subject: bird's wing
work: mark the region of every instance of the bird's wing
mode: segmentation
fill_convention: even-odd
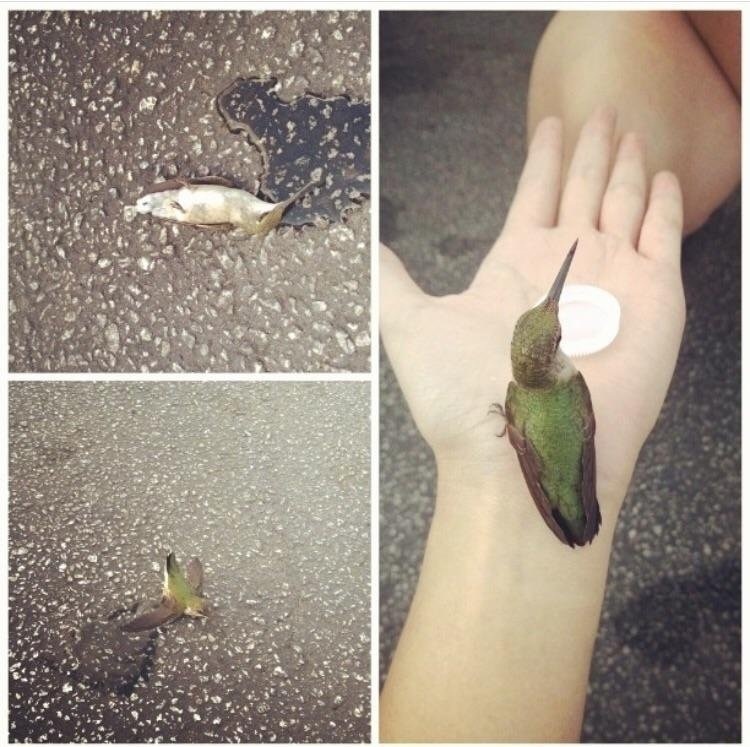
[[[582,482],[581,486],[583,506],[586,517],[586,524],[582,540],[582,544],[591,542],[598,532],[601,522],[601,514],[596,493],[596,466],[594,438],[596,426],[589,390],[582,375],[577,373],[577,382],[588,406],[584,408],[585,415],[583,452],[582,457]]]
[[[200,594],[202,590],[203,576],[203,569],[200,561],[197,557],[193,557],[187,564],[185,572],[185,578],[188,583],[197,594]]]
[[[184,186],[185,186],[185,181],[177,179],[164,180],[166,181],[157,182],[144,188],[142,195],[157,193],[163,191],[178,190]]]
[[[143,194],[150,194],[170,190],[177,190],[189,185],[209,185],[230,187],[235,188],[234,184],[225,178],[216,176],[207,176],[209,177],[180,178],[180,177],[157,182],[144,188]]]
[[[518,459],[528,488],[535,505],[546,524],[560,541],[573,547],[573,543],[556,520],[553,513],[553,508],[540,480],[540,463],[533,445],[516,425],[514,413],[516,383],[511,381],[508,388],[505,411],[507,430],[510,442],[517,453]]]
[[[149,612],[144,614],[125,624],[120,628],[126,632],[138,632],[152,629],[169,622],[181,616],[182,610],[180,607],[169,601],[162,600],[161,604]]]
[[[521,434],[514,426],[508,423],[508,433],[510,441],[517,453],[520,465],[527,485],[537,509],[547,525],[559,540],[573,548],[574,544],[555,518],[551,504],[539,478],[539,464],[537,455],[532,443]]]
[[[225,178],[218,176],[208,176],[204,177],[193,177],[186,180],[187,184],[198,185],[208,185],[223,186],[231,188],[237,188],[232,182]]]

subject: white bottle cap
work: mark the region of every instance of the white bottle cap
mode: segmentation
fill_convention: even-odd
[[[610,345],[618,334],[620,322],[620,304],[612,294],[595,285],[564,285],[559,302],[559,317],[562,329],[561,350],[570,357],[586,356],[601,351]]]

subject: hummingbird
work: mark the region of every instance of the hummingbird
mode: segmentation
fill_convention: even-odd
[[[313,180],[284,200],[277,203],[266,202],[253,194],[235,186],[223,177],[210,176],[190,179],[178,178],[156,183],[147,189],[135,204],[135,213],[150,214],[157,218],[195,225],[204,228],[233,226],[243,234],[264,236],[279,224],[285,211],[311,189],[320,184],[320,180]]]
[[[573,547],[591,543],[601,525],[601,515],[596,495],[595,420],[589,389],[582,375],[560,348],[561,328],[558,316],[560,296],[578,244],[577,239],[567,255],[546,297],[540,304],[525,312],[517,321],[511,343],[511,357],[513,380],[509,382],[504,408],[495,402],[490,409],[505,417],[506,427],[500,435],[506,432],[515,451],[532,498],[546,524],[559,540]]]
[[[188,563],[184,575],[177,562],[174,553],[170,552],[166,558],[163,593],[160,604],[152,610],[123,625],[121,629],[127,632],[138,632],[152,629],[186,615],[193,617],[204,617],[206,610],[205,601],[201,594],[202,590],[203,572],[202,566],[198,558],[192,558]]]

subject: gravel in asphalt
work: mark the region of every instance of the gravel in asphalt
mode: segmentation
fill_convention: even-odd
[[[290,101],[310,90],[323,97],[343,96],[369,103],[370,68],[369,13],[360,12],[109,12],[13,11],[9,18],[10,94],[10,292],[9,359],[11,371],[132,372],[227,371],[366,371],[370,366],[369,200],[348,209],[341,223],[280,228],[262,241],[133,215],[131,207],[149,184],[176,176],[221,176],[255,193],[263,175],[262,157],[242,133],[231,133],[216,107],[216,97],[238,77],[278,78],[280,98]]]
[[[370,740],[370,467],[369,384],[362,382],[308,383],[61,383],[14,382],[10,386],[9,626],[9,720],[11,741],[354,742]],[[124,634],[117,625],[159,600],[165,555],[171,550],[184,565],[192,555],[201,558],[209,613],[205,620],[184,617],[149,634]]]

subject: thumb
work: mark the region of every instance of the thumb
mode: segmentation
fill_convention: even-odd
[[[380,249],[380,328],[384,343],[388,346],[388,339],[399,329],[403,330],[408,322],[412,310],[427,299],[427,295],[422,291],[412,279],[401,261],[393,251],[382,243]]]

